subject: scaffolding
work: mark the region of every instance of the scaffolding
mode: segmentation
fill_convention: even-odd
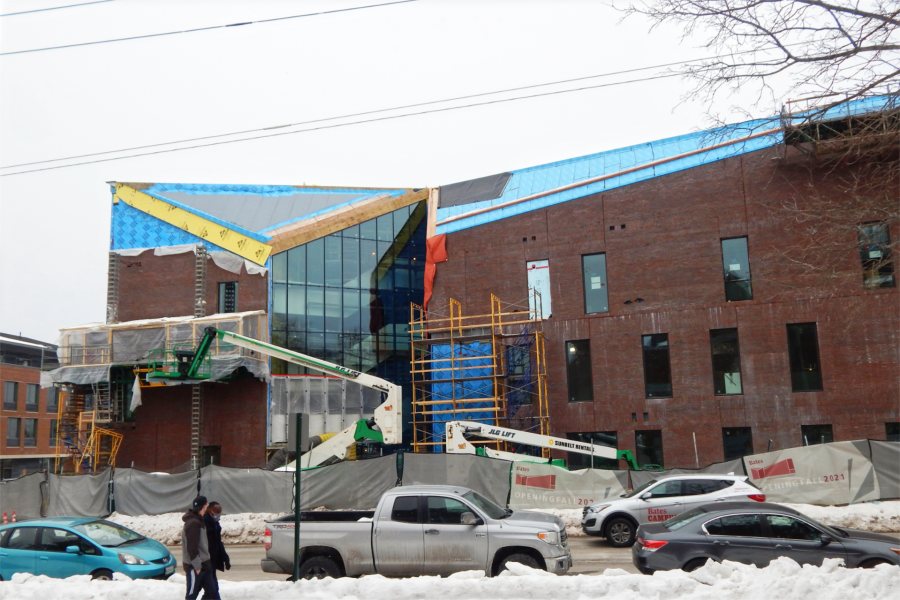
[[[449,298],[447,312],[442,314],[431,307],[427,314],[422,306],[412,303],[410,317],[413,439],[412,446],[414,452],[444,452],[445,426],[448,421],[461,420],[475,421],[547,435],[550,429],[547,402],[545,348],[542,327],[539,292],[531,290],[530,303],[505,303],[492,293],[490,314],[464,315],[461,302]],[[503,442],[486,440],[476,443],[502,450],[524,452],[538,451],[531,448],[505,448]],[[548,450],[541,450],[541,456],[547,457]]]

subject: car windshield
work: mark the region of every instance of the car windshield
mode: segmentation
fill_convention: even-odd
[[[621,497],[625,497],[630,498],[638,496],[651,486],[656,484],[659,480],[653,479],[630,492],[622,495]]]
[[[702,507],[698,507],[666,520],[663,524],[668,530],[673,531],[680,529],[699,517],[706,514],[708,512],[706,508]]]
[[[72,528],[90,539],[103,546],[108,547],[115,547],[130,543],[137,542],[145,539],[143,536],[136,532],[111,522],[104,520],[96,520],[73,526]]]
[[[502,519],[512,514],[512,511],[502,507],[474,491],[469,491],[462,496],[464,498],[485,512],[491,519]]]

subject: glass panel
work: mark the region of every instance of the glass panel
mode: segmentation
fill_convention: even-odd
[[[359,235],[360,239],[373,240],[377,239],[376,223],[375,220],[370,220],[359,224]]]
[[[862,263],[864,284],[865,288],[894,287],[895,283],[891,251],[890,232],[887,223],[866,223],[858,226],[858,234],[860,258]]]
[[[37,412],[39,405],[39,395],[40,387],[36,384],[26,384],[26,395],[25,410],[31,412]]]
[[[736,327],[726,329],[715,329],[710,331],[710,340],[712,359],[714,390],[716,395],[729,395],[742,394],[740,358],[738,339],[738,333]]]
[[[568,394],[569,402],[593,401],[592,370],[589,340],[566,341],[566,357]]]
[[[900,441],[900,422],[886,422],[885,425],[885,433],[887,441]]]
[[[47,390],[47,411],[54,412],[58,411],[59,392],[59,388],[52,387]]]
[[[37,419],[24,419],[23,435],[24,441],[24,446],[28,447],[32,447],[36,446],[37,430]]]
[[[660,467],[664,466],[663,457],[662,435],[660,430],[637,430],[635,434],[636,459],[639,465],[643,468],[659,466]]]
[[[306,287],[297,285],[288,285],[287,310],[287,328],[291,330],[301,331],[306,329]]]
[[[302,284],[306,283],[306,246],[302,246],[291,249],[288,253],[288,281],[291,283],[297,283]]]
[[[819,360],[816,323],[787,324],[788,349],[790,364],[792,387],[793,392],[822,390],[822,379]]]
[[[324,331],[325,325],[324,288],[311,286],[307,288],[307,303],[306,307],[307,327],[307,331]]]
[[[547,318],[552,315],[550,285],[550,273],[548,260],[539,260],[526,262],[527,278],[527,282],[529,293],[529,307],[531,314],[541,318]],[[540,306],[536,306],[537,298],[530,292],[533,290],[539,294]]]
[[[801,425],[802,445],[812,445],[830,443],[834,441],[832,428],[832,424],[821,424],[817,425]]]
[[[360,291],[353,289],[343,289],[343,331],[345,334],[352,333],[358,333],[361,331],[360,326]]]
[[[283,329],[287,327],[287,293],[288,285],[281,283],[273,283],[272,288],[272,329]]]
[[[395,499],[392,510],[391,516],[391,520],[400,522],[411,523],[416,523],[418,520],[418,496],[402,496]]]
[[[605,254],[595,254],[582,256],[583,285],[585,304],[585,310],[587,314],[608,312],[608,294],[606,276],[606,259]]]
[[[391,213],[377,217],[377,239],[381,241],[393,241],[394,237],[393,224],[393,217]]]
[[[324,277],[326,285],[335,286],[341,286],[343,282],[342,267],[342,242],[341,238],[333,236],[327,236],[325,240],[324,261],[325,259],[325,273]]]
[[[341,305],[342,297],[342,291],[338,288],[325,288],[325,331],[340,332],[342,329],[342,309]]]
[[[358,239],[360,237],[359,230],[359,225],[354,225],[344,230],[340,233],[345,238],[354,238]]]
[[[821,540],[821,532],[803,521],[786,515],[765,515],[773,537],[781,539],[808,540]]]
[[[4,409],[13,410],[18,410],[18,405],[17,399],[18,383],[16,382],[7,381],[3,383],[3,405]]]
[[[20,418],[11,417],[7,419],[6,444],[7,446],[11,447],[20,445]]]
[[[325,245],[323,239],[318,239],[306,245],[306,249],[307,259],[306,264],[307,273],[306,283],[311,284],[323,285],[325,282]]]
[[[287,280],[287,266],[288,252],[282,252],[274,255],[272,258],[272,282],[285,283]]]
[[[672,397],[672,391],[668,339],[667,334],[642,335],[643,357],[645,384],[645,394],[647,398],[660,397]]]
[[[344,237],[342,241],[342,256],[343,286],[357,288],[361,287],[360,278],[360,259],[359,255],[360,247],[360,243],[358,239]]]
[[[752,294],[751,277],[746,237],[722,239],[722,252],[726,299],[730,301],[751,300]]]
[[[374,279],[374,274],[376,266],[378,262],[377,249],[377,245],[375,241],[361,240],[360,245],[360,285],[361,289],[373,290],[377,288],[377,283]]]
[[[49,440],[49,445],[54,447],[57,443],[57,431],[58,423],[57,419],[53,419],[50,421]]]
[[[723,517],[707,523],[704,527],[710,535],[746,537],[763,537],[763,530],[759,515],[742,514],[744,515],[731,515]]]
[[[724,460],[727,461],[736,459],[753,454],[752,432],[750,427],[738,427],[734,428],[723,428],[722,431],[724,455]]]

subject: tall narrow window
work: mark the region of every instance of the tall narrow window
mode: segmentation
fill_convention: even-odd
[[[900,422],[886,422],[885,424],[886,440],[889,441],[900,441]]]
[[[566,355],[568,396],[570,402],[585,402],[593,400],[593,392],[591,366],[590,344],[589,340],[566,341]]]
[[[37,412],[39,408],[39,396],[40,388],[38,384],[26,384],[26,395],[25,410],[29,412]]]
[[[831,424],[818,424],[816,425],[801,425],[801,431],[802,439],[801,441],[803,445],[810,445],[830,443],[834,441],[832,426]]]
[[[641,468],[654,467],[662,467],[664,464],[662,438],[662,434],[660,430],[639,430],[635,432],[635,439],[636,459]]]
[[[792,390],[796,392],[822,390],[822,377],[819,359],[816,323],[787,324],[788,350],[790,363]]]
[[[17,382],[7,381],[3,383],[3,408],[7,410],[17,410],[18,406],[17,402],[18,384]]]
[[[54,448],[57,444],[58,423],[57,419],[53,419],[50,421],[49,436],[49,445]]]
[[[238,282],[220,282],[218,285],[218,313],[232,313],[237,312],[238,298]]]
[[[29,418],[30,419],[24,419],[23,436],[24,442],[24,446],[29,447],[35,447],[37,438],[37,428],[38,420]]]
[[[13,417],[7,418],[6,443],[7,447],[17,447],[21,445],[21,433],[20,428],[21,418]]]
[[[868,288],[891,287],[895,286],[894,272],[890,248],[890,231],[887,223],[881,222],[860,224],[858,228],[858,236],[860,256],[862,265],[864,286]]]
[[[58,408],[59,396],[59,388],[54,386],[47,390],[47,400],[46,411],[53,413],[57,412]]]
[[[724,455],[724,460],[727,461],[736,459],[753,454],[752,432],[750,427],[737,427],[733,428],[723,428],[722,432]]]
[[[547,318],[552,315],[550,285],[549,260],[539,260],[537,261],[530,261],[526,263],[529,294],[529,306],[531,314],[538,318]],[[533,290],[538,293],[535,295],[530,292]]]
[[[738,339],[738,333],[736,328],[710,330],[710,342],[712,357],[714,391],[716,395],[729,395],[742,394],[740,358]]]
[[[587,314],[608,312],[608,301],[605,254],[582,255],[583,284],[585,305],[585,310]]]
[[[668,338],[667,334],[653,334],[642,336],[643,360],[645,383],[645,394],[647,398],[662,397],[672,397],[672,389]]]
[[[746,237],[724,239],[721,241],[725,291],[726,301],[752,300],[752,290],[747,241]]]

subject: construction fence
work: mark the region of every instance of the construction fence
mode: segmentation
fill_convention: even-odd
[[[398,485],[449,484],[471,487],[498,503],[516,508],[578,508],[606,498],[616,497],[657,477],[679,473],[746,474],[772,501],[832,505],[900,498],[900,443],[864,440],[800,447],[750,456],[694,470],[638,471],[588,469],[571,471],[541,463],[512,462],[471,455],[401,453],[359,461],[349,461],[301,472],[301,509],[372,509],[383,492]],[[184,511],[198,493],[221,502],[229,513],[287,513],[293,511],[294,472],[228,468],[211,465],[199,470],[174,474],[149,473],[130,468],[110,469],[95,475],[59,475],[39,473],[0,483],[0,511],[17,514],[17,519],[66,515],[103,516],[116,512],[126,515],[150,515]]]

